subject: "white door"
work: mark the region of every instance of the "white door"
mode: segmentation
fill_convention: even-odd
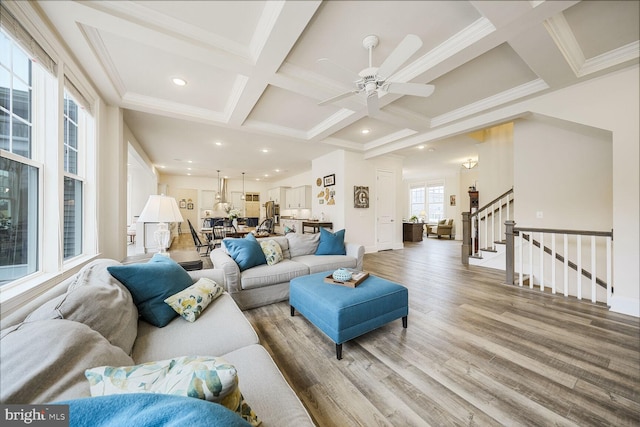
[[[396,198],[395,183],[395,174],[392,172],[379,170],[377,173],[376,203],[377,215],[377,251],[383,250],[392,249],[394,243],[395,217],[395,202]]]

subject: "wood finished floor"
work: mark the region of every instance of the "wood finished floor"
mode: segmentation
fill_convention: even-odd
[[[335,359],[335,345],[301,315],[291,317],[287,301],[244,312],[264,345],[304,404],[318,426],[410,426],[505,425],[640,426],[640,324],[637,318],[609,312],[606,307],[502,284],[504,272],[476,267],[466,267],[460,264],[460,242],[430,238],[422,242],[405,244],[405,249],[365,255],[364,270],[405,285],[409,290],[409,325],[403,330],[400,319],[344,344],[342,361]]]

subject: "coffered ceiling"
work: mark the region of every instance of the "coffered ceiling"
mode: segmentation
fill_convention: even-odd
[[[405,178],[418,177],[426,170],[442,172],[460,167],[461,162],[476,155],[476,140],[463,133],[433,135],[433,131],[523,99],[567,86],[639,62],[639,1],[183,1],[37,1],[37,5],[59,33],[106,102],[124,108],[124,119],[150,158],[164,173],[193,175],[215,177],[218,169],[231,178],[239,178],[244,170],[250,179],[278,180],[310,169],[312,159],[339,148],[361,152],[368,158],[391,153],[404,157]],[[326,58],[355,74],[368,66],[368,51],[361,45],[365,35],[376,34],[380,41],[372,55],[373,66],[379,66],[408,33],[421,38],[423,46],[392,76],[395,81],[433,84],[436,91],[428,98],[383,93],[379,99],[381,112],[373,118],[368,116],[365,97],[355,96],[319,107],[318,102],[355,88],[316,60]],[[171,78],[181,77],[188,83],[181,87],[172,84]]]

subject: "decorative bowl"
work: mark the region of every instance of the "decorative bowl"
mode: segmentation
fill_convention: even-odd
[[[334,271],[332,275],[333,279],[338,280],[336,281],[344,282],[349,281],[352,277],[352,273],[344,268],[340,268],[340,269]]]

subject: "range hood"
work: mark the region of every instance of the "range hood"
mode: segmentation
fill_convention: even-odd
[[[223,178],[219,178],[218,183],[218,193],[219,197],[220,198],[216,197],[216,203],[221,204],[229,203],[228,202],[228,196],[227,191],[228,193],[227,185],[228,187],[227,179]]]

